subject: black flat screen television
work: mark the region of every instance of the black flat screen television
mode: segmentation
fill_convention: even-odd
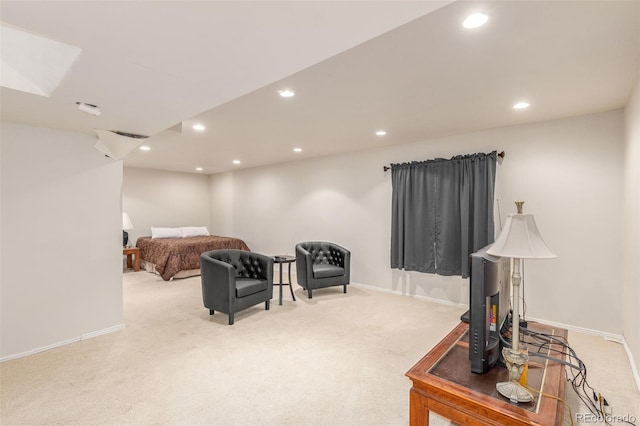
[[[510,310],[510,259],[497,257],[487,254],[487,250],[492,246],[489,245],[471,254],[470,289],[470,297],[468,318],[469,326],[469,356],[472,372],[482,374],[487,372],[501,359],[501,344],[500,333],[502,325]]]

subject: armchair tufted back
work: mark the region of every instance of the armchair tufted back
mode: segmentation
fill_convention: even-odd
[[[217,250],[206,253],[209,257],[229,264],[234,267],[236,278],[245,278],[264,279],[267,274],[265,267],[266,267],[254,253],[241,250],[233,250]]]
[[[311,258],[314,264],[329,264],[344,267],[344,257],[341,251],[337,249],[337,247],[330,243],[326,242],[312,241],[314,242],[305,242],[298,244],[311,254]]]

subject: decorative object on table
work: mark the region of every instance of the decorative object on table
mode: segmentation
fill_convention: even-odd
[[[262,302],[265,302],[265,311],[270,309],[270,301],[273,295],[273,258],[259,253],[232,249],[228,250],[215,250],[203,253],[200,257],[201,279],[204,306],[209,309],[211,316],[216,310],[228,314],[228,324],[233,325],[235,313]]]
[[[128,232],[126,231],[133,229],[133,226],[131,220],[129,216],[126,212],[122,212],[122,218],[123,240],[123,247],[127,247],[128,243]]]
[[[296,267],[298,283],[308,292],[308,298],[312,299],[312,290],[325,287],[342,285],[344,293],[347,293],[347,286],[350,281],[350,251],[334,243],[328,242],[313,241],[298,243],[295,248],[296,252]]]
[[[521,259],[548,259],[557,257],[548,247],[539,232],[533,215],[522,213],[524,201],[516,201],[517,214],[508,214],[504,228],[499,236],[487,253],[495,256],[513,258],[513,264],[511,280],[513,288],[512,342],[510,348],[505,347],[502,352],[509,374],[509,381],[497,383],[496,388],[498,392],[514,403],[521,402],[529,402],[533,400],[533,395],[523,386],[518,381],[528,362],[528,356],[525,350],[519,350],[519,327],[520,323],[519,306],[520,285],[522,278],[520,271]]]

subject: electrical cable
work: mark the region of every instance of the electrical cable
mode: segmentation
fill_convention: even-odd
[[[608,420],[611,414],[606,412],[609,404],[605,397],[596,391],[587,381],[587,368],[583,361],[578,357],[574,349],[570,347],[566,338],[545,333],[537,332],[527,328],[520,327],[520,334],[524,343],[530,348],[529,355],[553,361],[569,367],[565,369],[565,376],[578,397],[591,413],[606,424],[612,426]],[[511,348],[511,339],[506,337],[513,324],[513,315],[510,311],[506,316],[500,328],[499,339],[503,347]],[[563,399],[555,398],[562,401],[569,409],[573,426],[573,415],[569,406]],[[623,418],[619,421],[635,426],[633,422]],[[536,390],[541,395],[556,398],[550,395],[544,394]],[[560,356],[558,358],[550,354]]]
[[[524,387],[528,390],[536,393],[542,396],[550,398],[555,399],[563,403],[566,408],[567,406],[568,412],[569,410],[571,426],[574,426],[573,415],[571,408],[567,401],[559,397],[557,397],[553,395],[542,392],[538,390],[525,385]]]

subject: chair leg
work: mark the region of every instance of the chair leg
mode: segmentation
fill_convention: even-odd
[[[311,299],[312,297],[312,291],[309,287],[308,292],[308,298]]]
[[[234,313],[230,313],[229,316],[229,325],[233,325],[234,323]]]
[[[343,291],[346,295],[347,291],[347,285],[345,283],[344,287],[343,285],[344,289]]]
[[[265,301],[265,310],[269,310],[270,308],[270,300],[266,300],[268,301]]]
[[[212,309],[209,310],[210,315],[214,315],[214,310]]]

